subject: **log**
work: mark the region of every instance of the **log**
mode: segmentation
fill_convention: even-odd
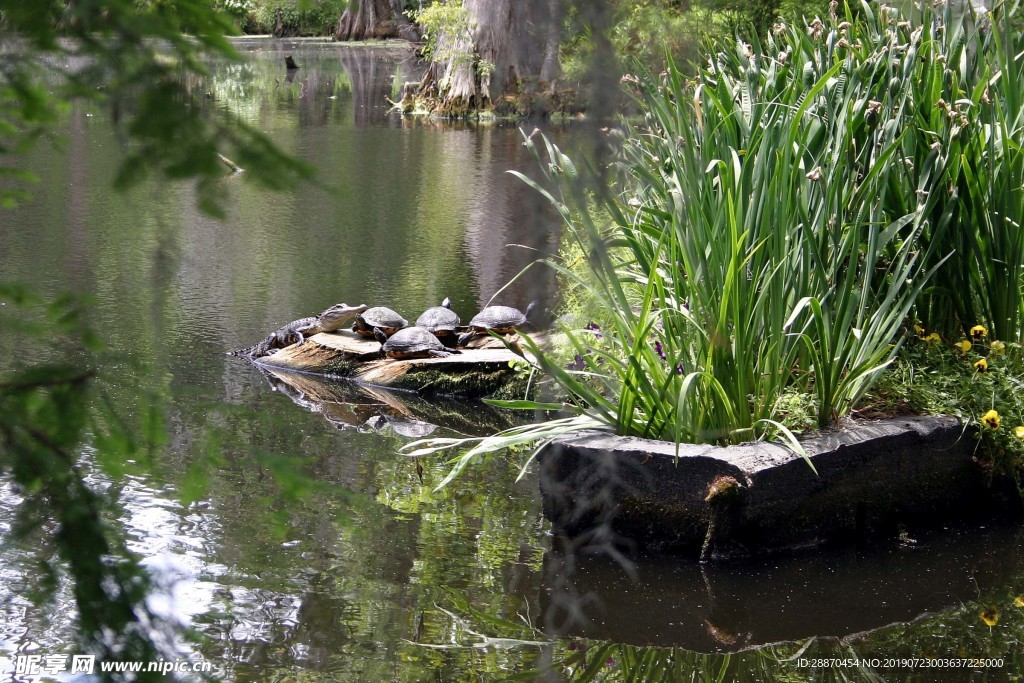
[[[498,340],[490,337],[482,337],[472,340],[470,347],[448,357],[398,360],[381,357],[379,342],[362,337],[349,330],[315,334],[300,345],[292,345],[253,361],[261,366],[350,379],[368,385],[408,390],[427,395],[455,396],[469,398],[524,398],[528,382],[527,376],[513,366],[524,358],[507,348]]]
[[[227,166],[234,173],[240,173],[244,171],[244,169],[237,165],[235,162],[223,155],[218,153],[217,155],[221,162]]]

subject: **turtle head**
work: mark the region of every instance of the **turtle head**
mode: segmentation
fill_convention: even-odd
[[[339,303],[323,311],[319,316],[321,324],[325,331],[331,331],[339,329],[358,314],[364,311],[368,308],[366,304],[351,306],[345,303]]]
[[[530,320],[538,305],[538,302],[535,300],[530,302],[524,314],[527,321],[531,321]]]

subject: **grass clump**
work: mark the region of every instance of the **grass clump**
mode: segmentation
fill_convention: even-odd
[[[930,226],[921,236],[933,259],[949,255],[932,285],[920,297],[916,313],[926,326],[948,337],[966,334],[981,320],[999,340],[1020,340],[1024,309],[1024,231],[1020,228],[1024,210],[1024,149],[1019,142],[1024,136],[1024,43],[1019,2],[998,3],[991,13],[954,17],[954,3],[946,3],[940,15],[925,14],[917,23],[889,16],[887,32],[910,35],[907,44],[897,44],[894,49],[907,50],[905,67],[885,74],[897,95],[882,101],[882,107],[897,106],[903,109],[908,121],[901,129],[903,162],[924,181],[929,173],[941,182],[927,182],[917,186],[895,183],[878,196],[887,212],[899,214],[927,202]]]

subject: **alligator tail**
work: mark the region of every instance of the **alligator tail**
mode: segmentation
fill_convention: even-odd
[[[228,355],[238,357],[254,358],[260,355],[258,352],[263,343],[259,343],[246,348],[235,350],[228,352]]]
[[[258,358],[267,355],[268,349],[274,335],[271,336],[252,346],[229,352],[229,356],[244,357],[250,359]]]

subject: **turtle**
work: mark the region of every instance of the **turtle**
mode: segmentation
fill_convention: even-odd
[[[459,317],[451,308],[450,299],[446,297],[439,306],[429,308],[420,315],[415,322],[415,326],[426,328],[434,334],[445,346],[454,347],[457,341],[456,328],[461,322]]]
[[[382,351],[388,358],[402,359],[417,358],[446,357],[460,351],[446,349],[437,337],[427,328],[418,326],[412,326],[399,330],[389,337],[385,336],[384,332],[378,329],[376,337],[382,344]]]
[[[381,306],[368,309],[357,315],[351,329],[362,337],[376,338],[376,330],[381,330],[388,338],[397,331],[407,326],[408,322],[392,309]]]
[[[527,323],[537,303],[531,301],[525,314],[516,308],[500,305],[487,307],[480,311],[468,324],[469,330],[458,338],[458,345],[463,346],[475,336],[494,332],[500,334],[510,334],[514,332],[521,326]]]

